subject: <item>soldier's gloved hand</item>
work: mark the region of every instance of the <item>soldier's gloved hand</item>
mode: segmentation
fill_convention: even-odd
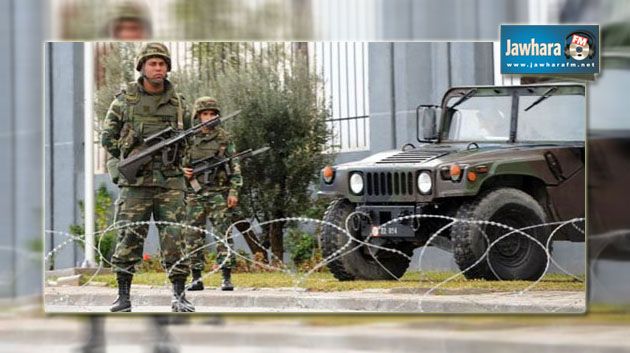
[[[229,208],[233,208],[237,206],[238,202],[238,197],[234,196],[228,196],[227,203],[227,207]]]
[[[185,177],[188,179],[192,179],[193,175],[193,168],[191,168],[183,167],[182,169]]]

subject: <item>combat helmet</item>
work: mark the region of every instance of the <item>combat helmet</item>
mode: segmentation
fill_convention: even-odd
[[[152,42],[142,46],[137,55],[135,60],[136,64],[136,70],[141,71],[143,63],[150,58],[155,57],[159,57],[164,59],[166,63],[167,67],[167,71],[171,71],[171,60],[170,53],[167,47],[163,43]]]
[[[196,118],[198,113],[207,110],[215,110],[220,115],[220,108],[218,102],[212,97],[205,96],[197,99],[194,103],[192,117]]]

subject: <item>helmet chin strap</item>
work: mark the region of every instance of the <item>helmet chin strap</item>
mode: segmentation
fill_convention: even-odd
[[[151,82],[147,76],[146,76],[144,68],[142,68],[141,71],[141,78],[144,80],[148,80],[146,81]],[[163,80],[166,80],[168,77],[168,71],[164,76]]]

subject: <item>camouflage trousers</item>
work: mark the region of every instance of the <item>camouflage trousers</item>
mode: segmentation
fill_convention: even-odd
[[[115,221],[121,225],[125,223],[150,221],[152,214],[155,221],[183,222],[185,214],[184,192],[179,190],[173,190],[157,187],[139,187],[121,187],[119,197],[116,202]],[[121,228],[118,233],[117,244],[112,259],[115,272],[134,273],[136,265],[142,261],[144,242],[147,236],[149,223]],[[183,236],[182,227],[157,223],[161,253],[162,266],[169,272],[169,279],[179,276],[188,276],[190,264],[188,259],[182,259],[185,248],[185,242]]]
[[[216,264],[221,265],[226,268],[233,268],[236,264],[236,258],[233,252],[233,241],[231,233],[226,238],[226,232],[228,227],[234,219],[234,215],[232,211],[227,208],[226,193],[220,192],[210,192],[203,195],[189,194],[186,199],[186,214],[189,225],[205,229],[207,219],[211,221],[213,229],[213,233],[216,237],[211,237],[210,241],[216,244],[217,253]],[[186,229],[185,234],[187,248],[186,252],[190,254],[191,262],[191,269],[196,270],[203,271],[207,252],[207,247],[205,241],[205,233],[191,229]]]

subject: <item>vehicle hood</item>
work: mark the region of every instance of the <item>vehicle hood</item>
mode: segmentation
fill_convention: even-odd
[[[478,147],[467,143],[445,144],[426,144],[406,151],[392,150],[378,153],[361,160],[337,165],[338,168],[380,167],[391,166],[401,167],[406,166],[423,166],[430,167],[449,162],[466,163],[472,163],[505,159],[513,160],[526,155],[528,151],[536,151],[540,149],[563,147],[584,147],[584,142],[565,142],[561,143],[478,143]]]

